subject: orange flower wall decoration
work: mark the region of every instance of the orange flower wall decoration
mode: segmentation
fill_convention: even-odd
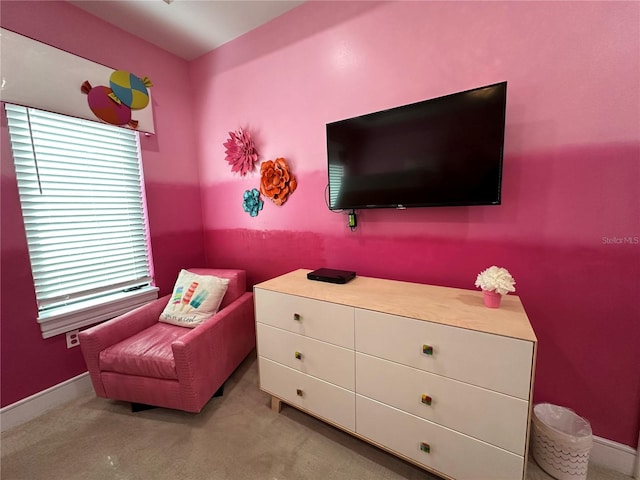
[[[284,158],[278,158],[274,161],[270,160],[262,163],[261,168],[260,193],[272,201],[279,206],[285,203],[288,198],[295,190],[297,186],[297,182],[290,170]]]

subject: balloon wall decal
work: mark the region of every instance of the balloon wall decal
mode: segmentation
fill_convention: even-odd
[[[95,116],[107,123],[115,125],[127,125],[133,128],[137,128],[137,121],[132,120],[131,109],[122,103],[114,101],[111,96],[113,92],[109,87],[103,86],[92,87],[88,81],[85,81],[81,88],[82,92],[86,94],[89,107]]]
[[[117,98],[132,109],[141,109],[146,107],[149,102],[149,96],[147,88],[152,86],[151,82],[146,76],[142,79],[124,70],[117,70],[112,73],[110,77],[110,87]]]
[[[116,70],[111,75],[109,80],[110,86],[97,86],[92,88],[89,82],[85,81],[81,87],[81,91],[87,95],[87,100],[90,110],[102,121],[115,125],[126,125],[132,128],[137,128],[138,122],[132,119],[132,110],[139,110],[145,108],[149,103],[149,93],[147,88],[153,86],[148,77],[140,78],[125,70]]]

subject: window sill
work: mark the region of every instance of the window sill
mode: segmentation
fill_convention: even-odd
[[[122,292],[102,298],[76,304],[72,306],[58,308],[50,312],[42,312],[37,320],[40,325],[43,338],[48,338],[113,318],[152,301],[158,298],[158,287],[149,286],[139,290],[128,292]]]

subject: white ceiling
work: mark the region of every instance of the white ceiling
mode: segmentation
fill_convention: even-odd
[[[69,0],[72,4],[122,29],[146,40],[186,60],[192,60],[300,5],[304,1],[284,0],[229,0],[225,1],[215,0]]]

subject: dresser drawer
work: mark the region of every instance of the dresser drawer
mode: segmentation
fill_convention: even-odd
[[[355,393],[279,364],[259,356],[259,363],[260,385],[261,389],[283,400],[291,405],[316,415],[325,420],[341,426],[350,431],[355,431]]]
[[[355,378],[354,351],[270,326],[257,323],[257,346],[259,355],[299,371],[319,378],[351,391],[355,390]]]
[[[393,451],[436,471],[441,472],[457,480],[476,480],[480,479],[511,480],[523,478],[524,458],[488,444],[364,397],[356,394],[357,433]],[[422,451],[420,447],[423,441],[431,447],[429,452]]]
[[[355,309],[356,350],[361,352],[475,385],[517,397],[528,401],[530,397],[530,385],[533,357],[533,343],[527,341],[439,324],[361,309]],[[423,351],[424,345],[432,347],[432,353],[426,355]]]
[[[354,348],[354,308],[338,304],[310,299],[256,288],[254,293],[257,322],[273,326],[347,348]]]
[[[528,405],[527,401],[478,387],[420,370],[360,353],[356,353],[356,392],[362,395],[428,420],[487,442],[519,455],[524,455],[527,431]]]

